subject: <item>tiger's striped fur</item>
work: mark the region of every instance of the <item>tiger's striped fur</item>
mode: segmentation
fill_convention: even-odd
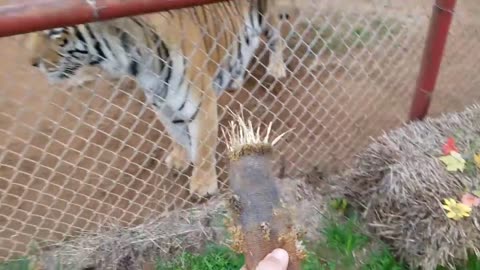
[[[279,37],[278,29],[268,26],[277,24],[281,14],[269,14],[269,9],[277,0],[234,0],[230,1],[184,9],[68,27],[58,28],[32,34],[30,41],[32,56],[32,64],[39,67],[52,82],[61,81],[70,77],[86,66],[97,66],[113,77],[132,75],[144,91],[148,103],[153,106],[159,119],[173,139],[173,149],[166,160],[168,166],[181,170],[185,169],[192,161],[194,166],[190,182],[190,192],[203,196],[214,193],[218,190],[215,154],[218,124],[216,98],[226,89],[239,88],[243,83],[245,72],[260,42],[261,35],[266,33],[269,40],[271,52],[268,71],[277,77],[284,77],[286,68],[282,58],[283,42]]]

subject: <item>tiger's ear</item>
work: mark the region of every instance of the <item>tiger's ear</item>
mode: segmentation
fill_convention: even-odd
[[[45,37],[50,40],[52,45],[60,46],[61,47],[65,46],[68,41],[70,37],[70,35],[68,32],[64,31],[62,31],[46,30],[44,33]]]
[[[40,42],[41,36],[40,38],[41,33],[37,32],[33,32],[25,35],[25,46],[28,50],[33,51],[37,48],[40,43],[39,40]]]
[[[57,36],[52,40],[56,43],[55,44],[62,47],[65,46],[68,41],[68,36],[65,34],[63,34],[59,36]]]
[[[29,61],[32,66],[37,66],[45,50],[48,45],[47,44],[48,41],[45,35],[41,32],[34,32],[26,35],[25,44],[25,48],[26,46],[29,56]]]
[[[292,24],[295,20],[295,18],[299,16],[300,11],[296,3],[297,0],[274,0],[270,1],[270,5],[268,9],[269,17],[270,22],[274,24],[283,21],[290,21]]]

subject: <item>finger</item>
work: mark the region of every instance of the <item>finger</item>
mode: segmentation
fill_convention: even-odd
[[[288,263],[289,259],[288,254],[285,250],[281,249],[276,249],[266,256],[264,260],[260,262],[256,269],[257,270],[286,270],[288,266]]]

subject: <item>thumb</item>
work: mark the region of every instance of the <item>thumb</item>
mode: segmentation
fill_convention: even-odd
[[[288,266],[289,258],[288,254],[285,250],[281,249],[276,249],[273,251],[265,257],[265,259],[260,262],[256,269],[257,270],[286,270]]]

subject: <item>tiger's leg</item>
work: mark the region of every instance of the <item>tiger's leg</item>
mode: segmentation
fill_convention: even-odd
[[[267,68],[267,73],[271,75],[277,79],[283,78],[286,76],[286,72],[287,68],[283,58],[283,52],[286,47],[285,41],[281,36],[279,30],[272,26],[268,26],[267,31],[266,29],[267,43],[270,50],[269,64]]]
[[[241,71],[238,72],[233,76],[231,84],[229,88],[237,90],[242,88],[243,87],[246,75],[246,68],[242,67],[237,68]]]
[[[211,90],[211,84],[210,82],[204,92],[200,109],[197,114],[196,118],[189,123],[189,129],[191,136],[191,157],[194,167],[190,181],[190,193],[202,196],[215,194],[218,190],[218,185],[216,169],[216,160],[215,156],[217,143],[218,120],[217,115],[217,100],[213,90]]]
[[[174,169],[179,171],[183,171],[187,169],[190,163],[187,150],[181,145],[175,141],[173,141],[172,144],[170,152],[166,158],[165,162],[166,162],[168,168]]]
[[[218,122],[217,117],[217,106],[215,94],[209,85],[209,91],[205,91],[201,102],[197,102],[193,99],[184,106],[192,108],[198,106],[198,112],[194,116],[188,115],[184,117],[177,111],[172,110],[169,106],[164,106],[157,110],[157,115],[172,138],[173,142],[173,147],[166,159],[166,163],[170,168],[183,169],[187,167],[192,160],[193,164],[193,171],[190,180],[190,193],[195,194],[202,197],[208,194],[214,194],[218,191],[215,154],[217,139]]]
[[[162,123],[166,129],[172,140],[172,144],[170,152],[167,156],[165,160],[166,164],[168,168],[173,169],[180,171],[183,171],[189,167],[190,161],[188,153],[188,149],[190,144],[190,136],[188,131],[188,127],[187,123],[175,121],[175,114],[174,110],[167,106],[163,104],[156,106],[154,101],[152,106],[155,108],[156,114],[158,118]]]

